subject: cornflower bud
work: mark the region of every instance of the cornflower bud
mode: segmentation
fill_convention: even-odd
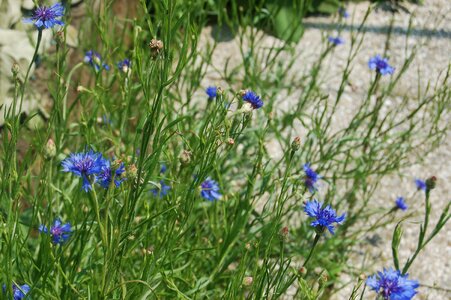
[[[154,58],[156,58],[160,53],[164,46],[162,41],[160,40],[154,39],[153,38],[149,44],[149,46],[151,50],[151,56]]]
[[[435,188],[436,187],[436,183],[437,179],[435,176],[432,176],[426,180],[426,189],[429,191]]]
[[[245,286],[249,286],[252,285],[253,281],[253,277],[249,276],[245,276],[247,277],[244,277],[243,281],[243,285]]]
[[[298,136],[296,137],[295,137],[291,145],[291,150],[294,152],[298,151],[300,148],[301,140],[299,136]]]
[[[44,158],[46,159],[50,159],[56,156],[56,146],[53,140],[51,139],[49,139],[46,144],[44,148]]]

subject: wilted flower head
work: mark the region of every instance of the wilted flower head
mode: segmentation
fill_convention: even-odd
[[[400,209],[404,211],[407,210],[408,207],[405,202],[403,197],[398,197],[395,202],[397,210],[398,209]]]
[[[336,211],[329,205],[324,208],[322,208],[323,203],[319,203],[315,198],[315,200],[307,202],[304,207],[304,210],[309,217],[316,218],[310,225],[314,227],[318,227],[318,231],[321,232],[326,228],[330,231],[331,234],[334,234],[334,228],[333,223],[342,224],[345,218],[345,214],[341,215],[342,216],[337,217]]]
[[[91,65],[95,70],[97,72],[103,69],[104,69],[107,71],[111,68],[101,60],[103,59],[99,53],[92,50],[88,50],[90,51],[87,51],[84,58],[84,62],[87,64]]]
[[[391,74],[395,73],[394,72],[394,68],[393,67],[389,65],[388,60],[387,58],[383,58],[379,55],[376,55],[369,60],[368,65],[371,70],[376,70],[376,72],[382,75]]]
[[[131,63],[130,59],[126,58],[124,60],[120,61],[117,65],[120,71],[121,71],[125,74],[129,74],[129,72],[131,67]]]
[[[201,196],[205,199],[210,201],[219,200],[222,196],[220,193],[220,188],[217,182],[216,181],[211,179],[212,178],[207,178],[201,185]]]
[[[59,218],[54,221],[54,222],[53,226],[52,226],[49,231],[45,225],[40,225],[39,230],[41,232],[48,234],[50,234],[52,238],[52,242],[55,244],[63,244],[69,237],[71,232],[71,227],[70,223],[62,224],[61,220]]]
[[[211,100],[216,97],[217,97],[217,87],[215,86],[211,86],[207,87],[205,91],[209,98],[209,100]]]
[[[415,289],[419,287],[419,283],[417,281],[408,279],[408,274],[403,275],[398,271],[389,268],[372,276],[368,277],[365,284],[373,290],[385,300],[408,300],[412,299],[417,292]]]
[[[18,286],[15,284],[12,285],[13,295],[13,299],[16,300],[20,300],[24,299],[26,295],[29,291],[30,289],[29,285],[25,284],[20,286]],[[6,285],[3,285],[3,293],[6,293]]]
[[[417,188],[417,190],[421,190],[425,191],[426,189],[426,185],[425,181],[424,181],[420,179],[415,179],[415,183]]]
[[[151,193],[152,192],[154,196],[158,196],[161,198],[167,195],[169,192],[171,188],[170,186],[165,184],[164,180],[161,180],[160,183],[160,187],[157,187],[153,189],[151,189]]]
[[[244,92],[244,93],[242,96],[243,101],[245,101],[251,104],[252,108],[255,109],[261,108],[264,104],[263,102],[257,94],[252,91],[248,90]]]
[[[86,151],[88,152],[73,153],[67,158],[62,161],[63,172],[71,172],[77,176],[82,177],[83,181],[82,187],[86,192],[92,189],[91,183],[88,176],[94,175],[101,172],[103,167],[105,164],[105,160],[101,153],[97,153],[92,150]]]
[[[317,189],[316,183],[321,177],[321,176],[317,174],[314,170],[310,168],[310,163],[307,163],[303,165],[305,175],[304,178],[304,183],[311,193],[315,192]]]
[[[121,178],[121,176],[125,171],[125,167],[123,162],[116,164],[112,167],[110,161],[108,160],[104,160],[101,170],[97,175],[96,173],[96,180],[102,187],[106,189],[109,188],[114,178],[115,187],[119,187],[121,183],[125,180],[125,178]]]
[[[33,14],[30,18],[25,18],[22,20],[26,23],[33,23],[40,30],[47,28],[51,28],[57,25],[64,25],[64,22],[59,19],[64,15],[64,8],[61,3],[57,3],[49,7],[43,6],[36,9]]]
[[[332,44],[336,46],[343,44],[344,44],[344,39],[340,37],[335,37],[329,36],[328,39],[328,41]]]

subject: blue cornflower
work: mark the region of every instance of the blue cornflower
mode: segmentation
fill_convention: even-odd
[[[337,46],[343,44],[344,44],[344,39],[340,37],[335,37],[329,36],[328,39],[329,42],[335,46]]]
[[[62,161],[63,172],[71,172],[77,176],[82,177],[83,180],[82,187],[86,192],[92,189],[91,183],[89,179],[90,176],[100,173],[105,163],[105,159],[103,157],[101,153],[97,153],[92,150],[87,152],[73,153],[67,158]]]
[[[207,178],[201,185],[201,196],[205,199],[211,201],[219,200],[222,196],[220,193],[220,188],[218,182],[215,181],[210,178]]]
[[[344,18],[348,18],[350,15],[348,11],[344,8],[340,8],[339,11],[340,15]]]
[[[315,199],[306,203],[304,207],[304,210],[308,216],[316,219],[310,225],[314,227],[318,227],[318,232],[323,232],[326,227],[329,230],[331,234],[334,234],[334,228],[333,223],[342,224],[345,218],[345,213],[338,218],[336,212],[329,204],[324,208],[321,207],[324,205]]]
[[[30,286],[26,284],[19,286],[18,286],[15,284],[12,285],[13,295],[13,300],[20,300],[24,299],[26,295],[29,291],[30,290]],[[3,293],[6,293],[6,286],[4,283],[2,289],[3,289]]]
[[[110,68],[107,64],[103,63],[102,58],[100,54],[92,50],[88,50],[85,55],[84,60],[85,63],[90,65],[94,68],[96,72],[100,71],[103,67],[107,72]]]
[[[368,65],[371,70],[376,70],[380,75],[392,74],[394,73],[394,69],[393,67],[389,65],[388,60],[387,58],[383,58],[379,55],[376,55],[369,60]]]
[[[303,165],[305,175],[304,178],[304,183],[311,193],[315,192],[317,189],[316,183],[321,177],[321,176],[317,174],[314,170],[310,168],[310,163],[307,163]]]
[[[415,183],[417,188],[417,190],[421,190],[426,191],[426,185],[425,181],[424,181],[420,179],[415,179]]]
[[[126,74],[128,74],[131,69],[131,63],[130,59],[126,58],[124,60],[120,61],[117,65],[120,71],[121,71]]]
[[[397,210],[398,209],[400,209],[404,211],[407,210],[408,207],[405,202],[403,197],[398,197],[395,202]]]
[[[166,164],[162,163],[164,164],[161,164],[160,170],[160,174],[164,174],[167,170],[167,168]]]
[[[112,168],[109,160],[104,160],[101,170],[97,175],[96,173],[96,182],[98,182],[103,188],[108,189],[110,186],[113,179],[116,187],[119,187],[121,183],[125,180],[125,178],[121,178],[121,175],[125,172],[125,168],[124,163],[120,162],[117,164]]]
[[[52,242],[55,244],[63,244],[69,237],[71,233],[72,232],[70,223],[62,224],[61,220],[58,217],[54,222],[53,226],[52,226],[49,231],[45,225],[40,225],[39,227],[39,231],[41,232],[50,234],[52,238]]]
[[[160,187],[157,187],[153,189],[151,189],[151,193],[152,192],[154,196],[158,196],[161,198],[162,198],[168,194],[171,188],[170,186],[165,184],[164,180],[161,180],[160,183]]]
[[[64,25],[63,21],[59,20],[64,14],[64,8],[61,3],[57,3],[49,7],[43,6],[36,9],[33,14],[30,18],[25,18],[22,20],[26,23],[33,23],[40,30],[47,28],[51,28],[57,25]]]
[[[417,292],[415,289],[419,287],[419,283],[417,281],[408,279],[408,274],[403,275],[398,271],[397,271],[390,268],[383,271],[368,277],[365,284],[377,293],[385,300],[408,300],[412,299]]]
[[[264,104],[260,97],[255,93],[252,91],[248,90],[242,95],[242,99],[247,102],[251,105],[253,109],[257,109],[262,107]]]
[[[211,100],[212,100],[217,97],[217,87],[215,86],[211,86],[207,87],[205,91],[208,96],[208,99]]]

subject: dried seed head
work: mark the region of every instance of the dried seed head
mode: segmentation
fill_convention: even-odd
[[[179,156],[179,160],[182,166],[186,166],[187,165],[191,162],[192,156],[192,152],[187,150],[183,150],[180,154]]]

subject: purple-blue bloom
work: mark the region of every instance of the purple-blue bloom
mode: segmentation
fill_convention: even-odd
[[[45,225],[40,225],[39,227],[39,231],[48,234],[50,234],[52,238],[52,242],[55,244],[63,244],[70,236],[71,232],[72,232],[70,223],[62,224],[61,220],[58,217],[54,222],[53,227],[52,225],[49,231]]]
[[[247,90],[242,97],[243,100],[251,104],[252,108],[255,109],[261,108],[264,104],[260,97],[255,93],[253,91]]]
[[[344,8],[340,8],[339,11],[340,15],[344,18],[348,18],[350,15],[348,11]]]
[[[321,176],[317,174],[314,170],[310,168],[310,163],[307,163],[303,165],[305,175],[304,178],[304,183],[311,193],[314,193],[317,189],[316,183],[321,177]]]
[[[161,180],[160,183],[160,187],[157,187],[153,189],[151,189],[151,193],[152,192],[154,196],[158,196],[161,198],[162,198],[168,194],[171,188],[170,186],[165,184],[164,180]]]
[[[40,30],[47,28],[51,28],[57,25],[64,25],[64,22],[59,19],[64,15],[64,8],[61,3],[57,3],[49,7],[43,6],[36,9],[33,14],[30,18],[25,18],[22,20],[26,23],[33,23]]]
[[[394,73],[394,69],[393,67],[389,65],[388,60],[387,58],[383,58],[379,55],[376,55],[369,60],[368,65],[371,70],[376,70],[376,72],[382,75],[392,74]]]
[[[19,286],[18,286],[15,284],[12,285],[13,295],[13,299],[16,300],[20,300],[24,299],[26,295],[29,291],[30,290],[30,286],[26,284]],[[4,294],[5,292],[6,294],[6,286],[4,283],[2,289]]]
[[[373,290],[385,300],[408,300],[412,299],[417,292],[416,290],[419,286],[419,283],[417,281],[408,279],[408,274],[403,275],[398,271],[397,271],[390,268],[383,271],[368,277],[365,284]]]
[[[90,176],[100,173],[105,164],[105,160],[101,153],[97,153],[92,150],[85,152],[73,153],[67,158],[62,161],[63,172],[70,172],[83,179],[82,187],[86,192],[92,189],[91,183],[89,179]]]
[[[205,91],[208,96],[208,99],[211,100],[216,97],[217,97],[217,87],[215,86],[211,86],[207,87]]]
[[[415,179],[415,183],[417,188],[417,190],[421,190],[426,191],[426,185],[425,181],[424,181],[420,179]]]
[[[125,180],[125,178],[121,178],[121,175],[125,172],[125,168],[124,163],[120,163],[120,165],[115,169],[111,167],[111,164],[109,160],[104,159],[103,165],[100,172],[96,175],[96,182],[98,182],[103,188],[108,189],[110,186],[114,178],[115,187],[119,187],[121,183]]]
[[[126,58],[124,60],[120,61],[117,65],[120,71],[121,71],[126,74],[128,74],[130,70],[131,66],[131,62],[130,59]]]
[[[222,196],[220,193],[220,188],[218,183],[210,178],[207,178],[201,185],[201,196],[205,199],[211,201],[219,200]]]
[[[333,223],[341,224],[345,219],[345,214],[338,217],[335,210],[329,205],[323,208],[322,209],[323,204],[314,199],[313,201],[310,201],[305,204],[304,210],[309,217],[316,218],[310,225],[314,227],[318,227],[318,231],[321,232],[326,228],[330,231],[331,234],[334,234],[334,228]]]
[[[329,36],[328,39],[328,41],[332,44],[336,46],[343,44],[344,44],[344,39],[340,37],[335,37]]]
[[[163,163],[162,165],[161,163],[160,174],[164,174],[167,170],[167,168],[166,164]]]
[[[110,68],[110,67],[102,61],[102,58],[100,54],[92,50],[88,50],[85,55],[84,60],[85,63],[90,65],[94,68],[96,72],[100,71],[102,68],[106,70],[107,72]]]
[[[404,211],[407,210],[408,207],[405,202],[403,197],[398,197],[395,202],[396,206],[396,208],[400,209]]]

